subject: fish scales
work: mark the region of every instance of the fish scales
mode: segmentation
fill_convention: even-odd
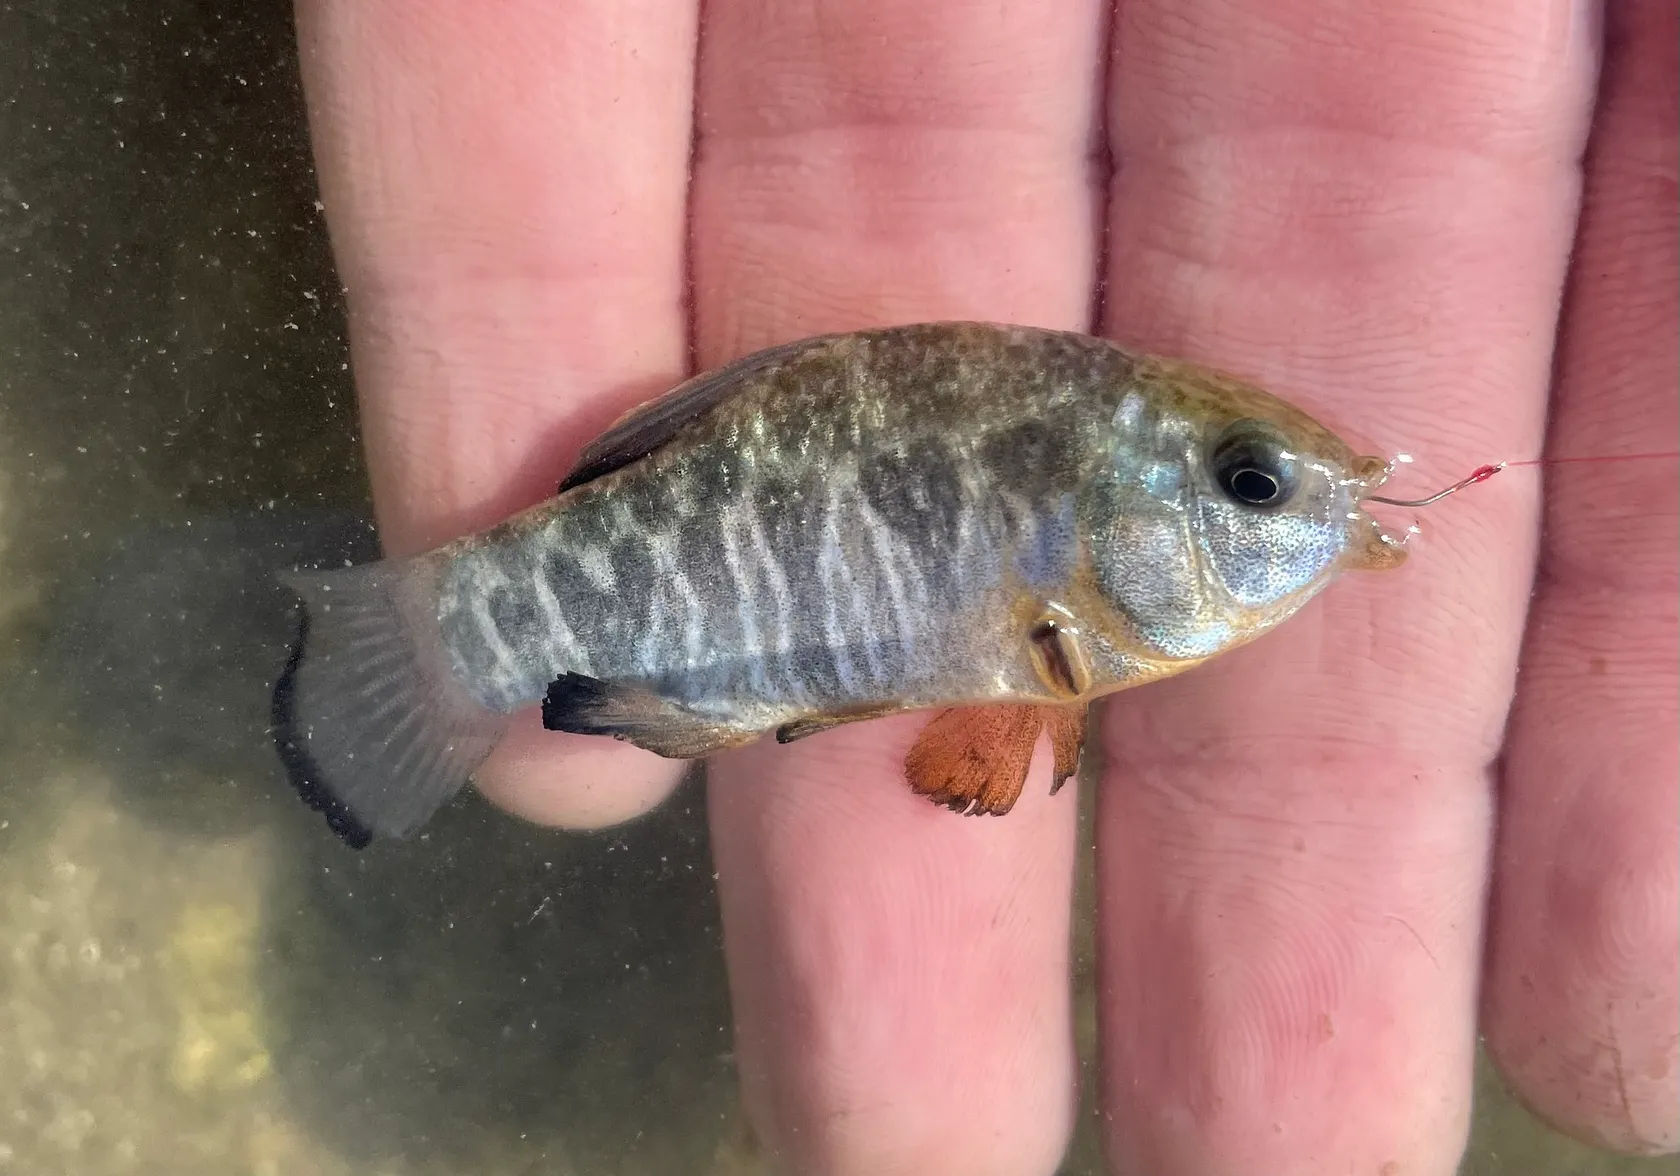
[[[1069,498],[1100,456],[1094,440],[1114,405],[1077,394],[1096,380],[1118,387],[1123,352],[1070,347],[1061,336],[968,340],[930,331],[921,340],[827,342],[753,378],[718,413],[711,435],[579,488],[544,522],[512,541],[486,542],[461,552],[447,575],[438,613],[460,675],[490,708],[504,711],[533,700],[562,672],[642,683],[704,711],[759,706],[767,710],[946,696],[974,671],[974,647],[1008,610],[997,605],[1017,579],[1049,584],[1067,576],[1076,554]]]

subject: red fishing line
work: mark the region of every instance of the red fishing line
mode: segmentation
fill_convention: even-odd
[[[1413,508],[1426,506],[1460,490],[1487,480],[1504,469],[1510,467],[1590,462],[1611,462],[1673,458],[1680,457],[1680,450],[1631,454],[1551,457],[1513,460],[1480,466],[1466,477],[1442,490],[1421,499],[1403,500],[1373,495],[1367,500],[1390,505]]]
[[[1599,462],[1612,462],[1659,459],[1672,459],[1680,457],[1680,451],[1662,451],[1630,454],[1551,457],[1509,461],[1501,464],[1508,466],[1528,466],[1553,464]]]

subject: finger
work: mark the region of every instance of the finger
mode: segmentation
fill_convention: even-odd
[[[695,27],[694,6],[655,0],[428,4],[299,2],[297,8],[304,77],[324,201],[350,309],[352,346],[375,504],[388,549],[413,552],[492,523],[551,494],[582,445],[625,407],[681,379],[685,361],[684,230]],[[626,817],[656,802],[675,781],[678,766],[637,750],[544,733],[531,712],[480,772],[479,787],[525,815],[561,823],[592,824]]]
[[[1051,1173],[1070,1129],[1074,1074],[1068,990],[1068,922],[1076,800],[1067,792],[1049,797],[1050,749],[1041,739],[1025,796],[1006,818],[961,818],[910,795],[902,760],[927,714],[839,729],[790,747],[758,746],[713,762],[712,815],[745,1095],[761,1135],[790,1171],[840,1174]],[[694,215],[697,339],[703,363],[795,336],[893,321],[969,316],[1084,327],[1089,313],[1097,208],[1089,151],[1101,33],[1097,3],[833,0],[791,6],[764,0],[721,0],[709,6],[702,53]]]
[[[1121,1171],[1154,1173],[1359,1172],[1445,1175],[1455,1170],[1468,1122],[1479,927],[1490,815],[1487,775],[1508,703],[1534,545],[1537,505],[1533,481],[1511,476],[1444,504],[1402,571],[1346,580],[1276,634],[1191,675],[1116,698],[1104,722],[1110,766],[1098,810],[1104,1100],[1109,1147]],[[1145,345],[1212,360],[1259,378],[1376,451],[1416,453],[1420,493],[1495,457],[1533,452],[1541,434],[1551,337],[1576,203],[1575,165],[1591,96],[1592,38],[1565,3],[1252,4],[1129,0],[1116,25],[1110,129],[1116,161],[1108,290],[1111,330]]]
[[[1590,1142],[1630,1151],[1672,1151],[1680,1146],[1680,774],[1676,593],[1680,588],[1673,459],[1558,465],[1547,468],[1547,528],[1506,755],[1485,1006],[1489,1046],[1517,1093],[1552,1122]],[[1672,3],[1644,1],[1611,6],[1599,111],[1589,152],[1582,220],[1569,290],[1548,454],[1559,457],[1632,453],[1672,444],[1680,428],[1674,378],[1680,359],[1675,333],[1680,245],[1672,204],[1680,176],[1680,13]]]

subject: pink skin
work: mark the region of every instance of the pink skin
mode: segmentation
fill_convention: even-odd
[[[1626,0],[1613,36],[1563,334],[1557,318],[1583,193],[1578,162],[1592,118],[1598,36],[1591,4],[1528,0],[1321,4],[1295,0],[1123,0],[1112,36],[1098,1],[710,0],[697,60],[695,8],[661,0],[299,3],[299,20],[324,196],[347,285],[376,501],[391,549],[421,549],[541,498],[606,420],[683,375],[690,327],[702,367],[777,340],[883,322],[971,316],[1101,330],[1257,376],[1370,447],[1420,456],[1394,493],[1425,493],[1485,462],[1540,451],[1555,339],[1564,374],[1546,444],[1557,454],[1637,451],[1676,434],[1675,8],[1662,0]],[[1517,1091],[1563,1130],[1628,1151],[1680,1147],[1677,792],[1675,467],[1660,463],[1513,470],[1431,510],[1426,536],[1403,571],[1347,579],[1281,632],[1200,672],[1115,699],[1103,722],[1110,763],[1099,804],[1102,1098],[1116,1173],[1452,1173],[1464,1143],[1477,1015]],[[898,765],[922,718],[906,716],[716,758],[710,797],[746,1096],[761,1137],[795,1172],[922,1176],[1051,1173],[1066,1141],[1075,1097],[1067,960],[1076,799],[1049,796],[1046,746],[1021,804],[1004,820],[959,819],[909,795]],[[483,774],[488,795],[531,819],[580,827],[630,818],[667,794],[677,768],[631,748],[541,733],[532,720]],[[1094,276],[1107,265],[1105,321],[1090,323]]]

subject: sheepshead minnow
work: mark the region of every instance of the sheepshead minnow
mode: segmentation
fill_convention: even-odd
[[[279,691],[281,748],[308,795],[349,838],[409,834],[464,785],[504,732],[512,712],[540,701],[548,729],[614,737],[671,758],[693,758],[775,734],[782,742],[856,720],[923,708],[958,708],[934,720],[906,762],[915,789],[964,812],[1003,812],[1015,803],[1040,726],[1050,727],[1058,786],[1076,766],[1086,703],[1105,694],[1181,672],[1282,623],[1343,569],[1395,567],[1405,552],[1361,506],[1389,472],[1284,401],[1229,375],[1074,333],[974,323],[934,323],[824,336],[770,348],[693,379],[623,418],[586,451],[555,497],[493,528],[418,556],[287,578],[306,603],[305,633]]]

